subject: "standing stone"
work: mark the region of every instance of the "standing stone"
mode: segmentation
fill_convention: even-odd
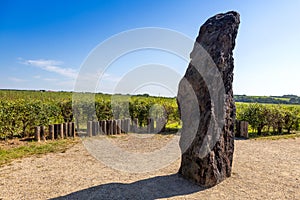
[[[181,132],[180,145],[182,153],[181,166],[179,170],[179,174],[201,186],[210,187],[215,185],[231,175],[232,164],[234,148],[234,136],[235,106],[232,87],[234,63],[233,62],[233,51],[240,21],[240,15],[236,12],[232,11],[224,14],[219,14],[207,20],[201,27],[193,49],[190,55],[191,60],[184,76],[179,85],[177,99],[181,117],[183,124]]]

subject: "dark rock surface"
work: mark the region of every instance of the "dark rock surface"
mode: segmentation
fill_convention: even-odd
[[[212,17],[205,22],[201,27],[193,49],[190,55],[191,60],[184,76],[179,85],[177,99],[183,126],[181,132],[180,145],[182,153],[182,157],[181,166],[179,172],[184,177],[204,187],[212,187],[231,175],[234,147],[235,106],[232,87],[234,66],[233,51],[240,21],[240,15],[236,12],[232,11],[224,14],[219,14]]]

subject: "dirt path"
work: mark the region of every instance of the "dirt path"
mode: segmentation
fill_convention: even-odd
[[[0,168],[0,199],[45,199],[49,198],[62,199],[173,199],[300,199],[300,138],[295,139],[285,139],[273,141],[269,140],[236,140],[232,177],[212,188],[204,189],[198,187],[179,177],[176,173],[180,164],[179,159],[170,165],[158,171],[143,173],[131,173],[118,171],[108,167],[91,156],[81,143],[76,145],[64,153],[52,154],[21,159]],[[132,152],[139,148],[146,152],[160,147],[173,137],[167,136],[159,136],[143,139],[131,135],[109,139],[123,148],[130,147]],[[142,141],[147,142],[141,146]]]

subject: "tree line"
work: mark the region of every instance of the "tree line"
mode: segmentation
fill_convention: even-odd
[[[238,95],[234,95],[234,98],[236,102],[255,103],[274,104],[300,104],[300,97],[299,97],[295,95],[291,95],[275,96],[256,96]]]
[[[129,117],[133,119],[137,118],[140,126],[147,125],[147,117],[158,118],[164,117],[169,124],[180,124],[180,120],[177,103],[175,98],[153,97],[146,95],[142,95],[136,96],[96,94],[93,100],[84,100],[77,102],[72,99],[72,92],[51,92],[29,91],[0,91],[0,138],[23,137],[28,137],[33,135],[33,130],[35,126],[46,125],[73,121],[77,124],[77,128],[85,126],[87,121],[96,120],[120,119]],[[296,105],[279,105],[252,103],[236,103],[237,107],[237,120],[241,120],[248,121],[251,128],[260,135],[268,133],[275,134],[285,132],[289,133],[299,129],[300,117],[300,106]],[[287,98],[295,98],[295,96],[288,96]]]
[[[0,138],[25,137],[33,136],[33,131],[35,126],[47,125],[51,124],[75,121],[78,129],[81,126],[85,126],[87,121],[94,120],[120,119],[129,117],[133,119],[137,118],[140,126],[147,124],[148,117],[158,118],[165,117],[166,120],[170,122],[179,121],[179,116],[177,110],[176,99],[134,97],[128,101],[111,101],[111,99],[98,97],[95,101],[82,101],[74,105],[74,102],[70,99],[57,101],[53,100],[47,101],[43,101],[35,99],[29,100],[20,99],[12,100],[6,100],[0,99]]]
[[[300,106],[293,106],[273,105],[254,103],[245,104],[247,103],[237,104],[237,120],[247,121],[251,127],[259,135],[272,133],[270,134],[278,134],[286,132],[291,134],[291,131],[299,130],[300,116]]]

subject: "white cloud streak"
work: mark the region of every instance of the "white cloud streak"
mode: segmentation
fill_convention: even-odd
[[[22,82],[26,82],[27,80],[14,77],[9,77],[8,79],[14,82],[21,83]]]
[[[62,81],[60,79],[50,78],[46,78],[38,74],[32,77],[35,79],[48,82],[49,84],[53,84],[57,86],[67,87],[70,88],[74,87],[75,81],[81,81],[85,89],[90,88],[94,89],[96,87],[97,89],[109,88],[111,89],[106,89],[105,91],[113,92],[114,87],[120,80],[122,78],[113,74],[105,73],[100,77],[97,72],[93,73],[82,74],[78,77],[78,71],[80,70],[75,70],[71,68],[67,68],[63,67],[63,62],[54,60],[42,59],[31,59],[25,60],[21,58],[18,58],[21,64],[42,69],[42,70],[58,74],[65,77],[70,79]],[[17,82],[24,82],[25,80],[15,78],[11,78],[12,81]],[[99,79],[96,86],[91,85],[90,81]]]
[[[71,68],[64,68],[60,66],[61,64],[62,66],[63,62],[54,60],[49,60],[39,59],[37,60],[26,60],[21,63],[23,64],[36,67],[37,67],[46,71],[53,72],[61,75],[66,77],[75,79],[77,76],[77,71]]]

